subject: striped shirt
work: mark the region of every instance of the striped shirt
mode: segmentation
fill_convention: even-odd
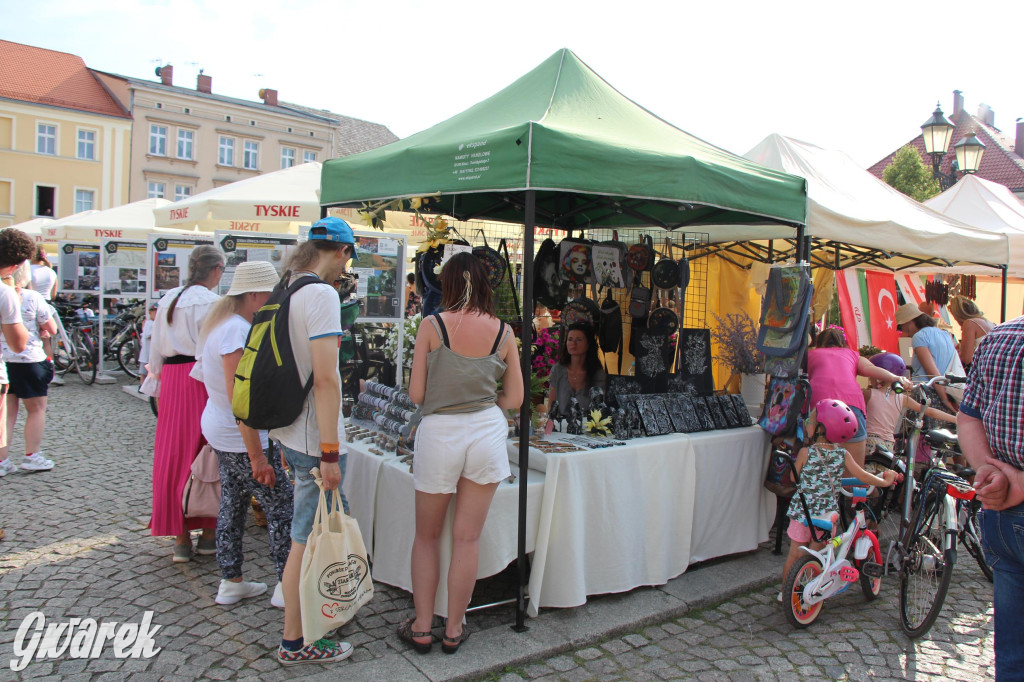
[[[1024,316],[1011,321],[997,326],[979,342],[973,360],[963,401],[960,408],[966,415],[979,419],[983,422],[993,456],[1024,471]]]

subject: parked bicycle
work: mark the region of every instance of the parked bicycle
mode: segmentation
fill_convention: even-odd
[[[55,372],[63,377],[72,368],[86,385],[92,384],[96,379],[98,355],[91,338],[92,324],[62,320],[58,316],[58,333],[53,340],[53,359]]]

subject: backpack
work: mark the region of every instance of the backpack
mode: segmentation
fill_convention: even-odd
[[[547,238],[542,243],[534,259],[534,299],[549,309],[561,310],[567,302],[569,283],[561,281],[559,274],[559,250],[552,238]]]
[[[317,277],[305,276],[286,287],[283,282],[277,286],[265,304],[255,315],[235,375],[232,402],[232,411],[237,420],[254,429],[268,430],[291,425],[301,414],[305,399],[313,385],[313,374],[303,383],[297,368],[290,338],[288,320],[291,296],[301,288],[321,281]]]
[[[765,404],[763,413],[759,421],[760,427],[773,436],[790,437],[798,432],[798,426],[801,422],[801,416],[808,412],[804,408],[810,406],[811,392],[810,385],[806,378],[789,379],[778,377],[773,377],[769,386],[768,399]]]

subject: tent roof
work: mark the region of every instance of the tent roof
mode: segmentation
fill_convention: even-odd
[[[1024,277],[1024,204],[1006,186],[969,174],[941,194],[925,202],[926,206],[947,216],[987,231],[1007,235],[1010,256],[1008,274],[1013,277]]]
[[[320,200],[327,206],[441,194],[445,196],[436,210],[460,219],[485,218],[520,223],[524,221],[522,190],[537,190],[537,224],[569,229],[660,225],[664,227],[754,223],[795,225],[804,223],[806,204],[804,180],[748,161],[678,129],[620,94],[566,48],[498,93],[440,124],[387,146],[324,163]]]
[[[165,199],[155,198],[149,198],[109,209],[85,211],[52,221],[44,227],[49,228],[69,226],[103,229],[127,228],[132,229],[151,229],[155,226],[154,209],[173,203]]]
[[[320,162],[309,162],[281,170],[263,174],[218,187],[155,209],[156,225],[206,229],[240,229],[230,221],[246,223],[242,229],[252,231],[275,232],[288,231],[287,225],[300,223],[312,223],[320,218],[319,190],[321,167]]]
[[[973,227],[943,215],[907,197],[862,169],[847,155],[772,133],[744,156],[767,166],[808,178],[808,201],[807,234],[822,242],[851,245],[854,262],[846,265],[867,264],[897,269],[919,265],[926,261],[947,264],[963,262],[997,265],[1008,262],[1006,238]]]

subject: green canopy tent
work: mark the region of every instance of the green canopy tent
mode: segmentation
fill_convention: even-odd
[[[440,124],[388,146],[323,163],[321,186],[321,207],[373,205],[378,202],[434,196],[430,209],[463,220],[478,218],[525,224],[522,301],[524,322],[532,320],[534,233],[536,225],[566,230],[657,226],[665,229],[700,228],[717,241],[795,237],[801,244],[807,197],[805,179],[764,167],[714,146],[675,127],[623,96],[568,50],[563,48],[504,90]],[[526,574],[525,549],[526,476],[520,478],[519,562],[520,580],[516,627],[524,626]],[[527,383],[532,361],[529,343],[523,345],[522,366]],[[520,439],[520,467],[528,467],[528,439]],[[530,423],[529,399],[521,408],[521,423]]]

